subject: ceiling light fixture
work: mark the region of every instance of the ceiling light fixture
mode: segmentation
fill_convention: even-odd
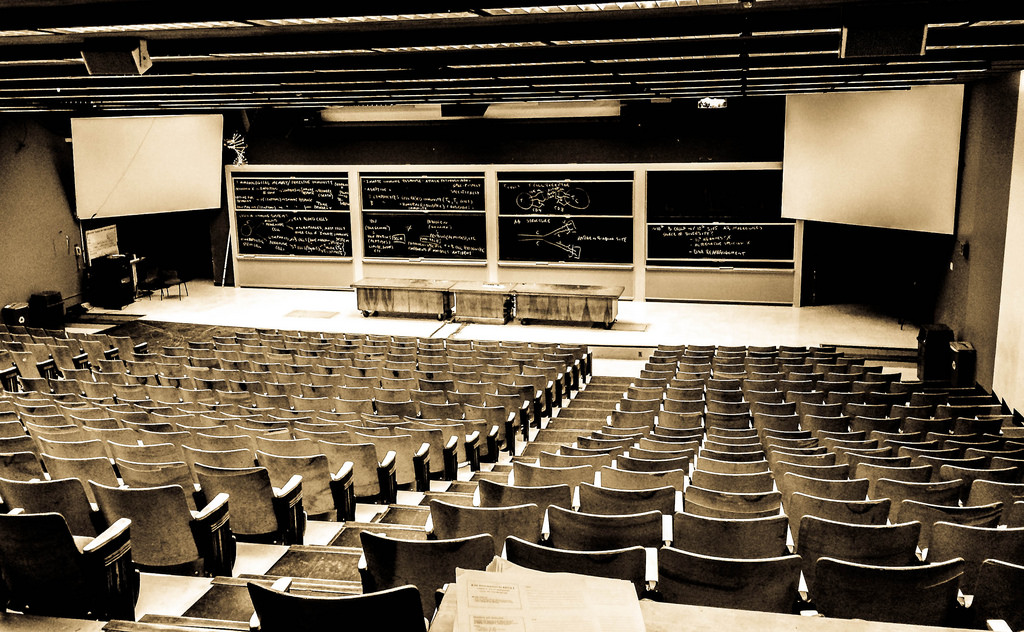
[[[726,108],[728,104],[727,99],[723,98],[705,97],[698,100],[697,105],[698,109],[721,109]]]

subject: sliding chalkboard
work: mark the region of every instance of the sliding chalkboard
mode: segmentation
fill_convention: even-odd
[[[486,259],[486,244],[485,223],[482,214],[478,217],[455,212],[403,212],[363,212],[365,257],[459,259]]]
[[[632,235],[633,172],[503,172],[498,174],[499,259],[506,261],[570,262],[589,263],[631,263],[633,258]]]
[[[632,218],[625,217],[575,216],[571,217],[531,216],[527,217],[499,217],[499,249],[501,259],[509,261],[574,262],[581,263],[632,263]]]
[[[338,212],[255,210],[236,210],[236,225],[238,236],[238,254],[243,255],[278,255],[342,257],[351,256],[350,213]]]
[[[347,174],[330,173],[318,174],[305,174],[300,177],[291,177],[278,174],[245,173],[232,175],[232,180],[234,195],[234,205],[236,209],[308,210],[349,211],[349,191]]]
[[[364,253],[367,258],[393,258],[475,260],[486,260],[486,228],[484,190],[484,175],[480,173],[364,173],[359,176],[363,210]]]
[[[652,223],[671,222],[781,222],[782,169],[731,170],[653,171],[647,172],[647,221]]]
[[[716,223],[685,224],[679,223],[648,224],[647,252],[649,265],[663,265],[753,267],[792,267],[794,252],[794,224],[738,224]]]

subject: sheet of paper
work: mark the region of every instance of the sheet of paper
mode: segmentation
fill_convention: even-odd
[[[455,583],[458,612],[456,619],[456,632],[644,632],[645,628],[634,586],[628,581],[593,577],[567,573],[544,573],[521,568],[497,558],[488,571],[461,570]]]

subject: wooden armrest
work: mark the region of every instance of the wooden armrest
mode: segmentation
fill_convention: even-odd
[[[302,475],[294,475],[275,495],[273,501],[274,509],[278,524],[281,538],[283,544],[302,544],[305,527],[306,518],[302,502]]]
[[[464,440],[465,450],[471,471],[479,471],[480,467],[480,431],[473,431],[472,433],[465,435]]]
[[[445,445],[442,454],[443,474],[444,480],[456,480],[458,469],[458,437],[453,435]]]
[[[383,459],[378,465],[377,471],[378,475],[378,482],[380,490],[380,503],[389,504],[396,502],[397,496],[397,453],[394,451],[388,451]]]
[[[135,605],[139,592],[139,574],[132,562],[130,532],[131,520],[121,517],[84,547],[83,554],[83,562],[97,572],[95,589],[101,601],[95,604],[95,611],[99,618],[108,620],[115,619],[135,620]]]
[[[519,421],[521,430],[522,430],[524,443],[529,441],[529,431],[531,420],[531,401],[525,401],[519,411]],[[536,412],[536,406],[532,409]]]
[[[119,359],[119,351],[116,347],[112,347],[103,351],[103,355],[105,359],[111,360],[115,359]]]
[[[429,491],[429,478],[430,448],[429,443],[423,442],[413,456],[414,479],[416,487],[416,491]]]
[[[133,346],[133,353],[146,353],[148,350],[148,342],[144,341],[138,343]]]
[[[203,509],[196,513],[190,525],[197,548],[204,561],[204,573],[209,576],[230,576],[236,557],[236,544],[229,525],[229,494],[221,493],[215,496]]]
[[[97,553],[112,545],[112,543],[117,542],[123,537],[126,541],[129,537],[129,533],[131,520],[127,518],[119,518],[105,530],[94,538],[84,547],[83,552],[88,554]],[[10,513],[21,512],[20,508]]]
[[[494,463],[498,462],[498,448],[500,429],[498,425],[492,425],[485,438],[488,446],[488,461]]]
[[[354,471],[354,464],[348,460],[342,466],[337,473],[332,473],[332,478],[330,485],[332,495],[339,520],[355,520]]]
[[[43,361],[36,363],[37,369],[40,375],[45,378],[50,378],[55,376],[57,371],[55,360],[51,357]]]
[[[72,359],[74,364],[76,368],[89,368],[90,364],[88,359],[88,355],[85,351],[81,353],[73,356]]]

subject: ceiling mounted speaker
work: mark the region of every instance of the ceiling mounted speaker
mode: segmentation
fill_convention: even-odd
[[[906,24],[897,24],[873,23],[871,24],[851,24],[843,27],[840,58],[923,56],[925,52],[927,27],[924,23]]]
[[[146,40],[112,40],[81,51],[89,75],[141,75],[151,68],[152,62],[148,52]]]

